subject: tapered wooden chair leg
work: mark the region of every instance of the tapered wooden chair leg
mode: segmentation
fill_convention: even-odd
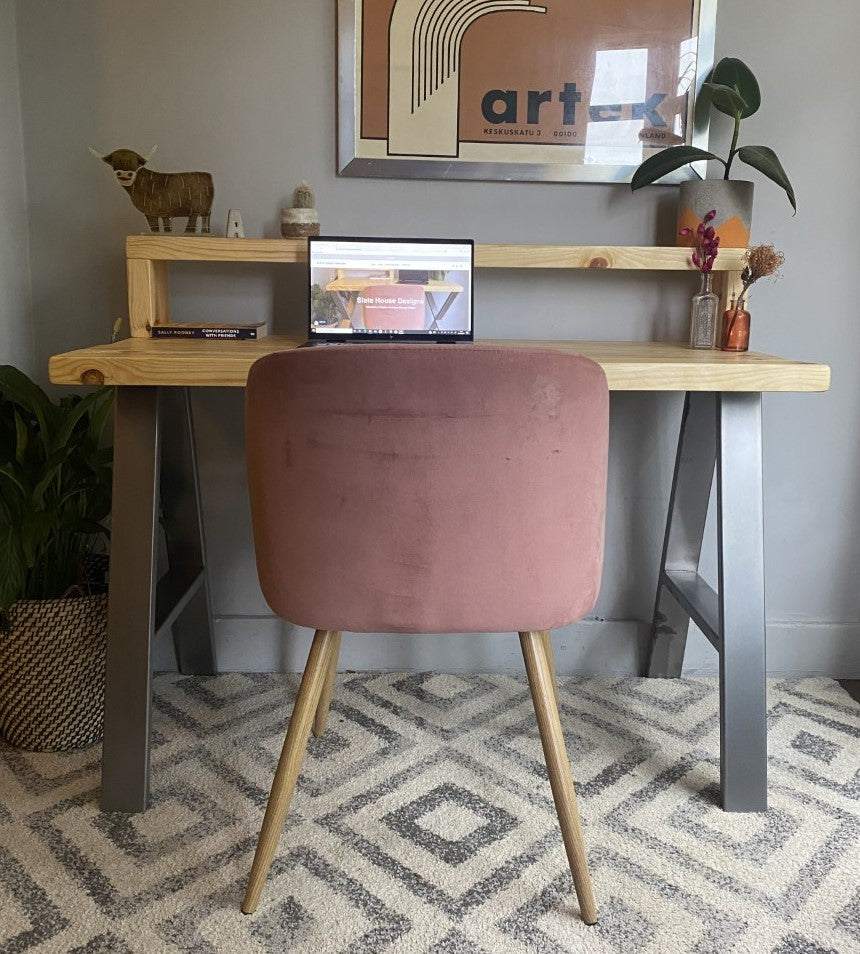
[[[541,632],[520,632],[520,639],[553,796],[582,917],[588,925],[597,922],[597,915],[572,777],[557,706],[550,662],[551,653]]]
[[[541,639],[545,652],[548,663],[553,692],[556,708],[558,708],[558,681],[555,666],[551,635],[550,631],[545,630],[540,632]]]
[[[334,632],[334,637],[328,670],[315,715],[312,729],[314,737],[319,738],[325,733],[338,665],[341,637],[341,632]]]
[[[245,895],[241,908],[246,915],[256,910],[279,840],[301,767],[311,726],[329,668],[331,656],[339,633],[317,629],[297,695],[282,752],[274,779],[265,814]]]

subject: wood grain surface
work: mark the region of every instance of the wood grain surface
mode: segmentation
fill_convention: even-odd
[[[696,270],[690,261],[690,249],[679,247],[625,246],[576,246],[485,244],[475,243],[475,263],[477,267],[516,268],[604,268],[638,270]],[[127,236],[126,243],[126,258],[170,261],[265,262],[299,263],[307,261],[307,240],[303,238],[283,239],[237,239],[156,235]],[[715,271],[740,270],[743,266],[744,249],[721,248],[714,266]]]
[[[681,343],[659,342],[487,339],[477,343],[509,347],[534,347],[583,354],[603,366],[611,391],[826,391],[831,381],[828,365],[791,360],[753,352],[743,354],[694,350]],[[56,355],[49,360],[50,380],[56,384],[80,385],[94,380],[121,386],[193,386],[244,387],[252,362],[266,354],[296,348],[304,339],[275,335],[256,340],[187,340],[134,338]],[[345,345],[341,347],[373,347],[373,345]],[[446,347],[470,347],[465,344]]]

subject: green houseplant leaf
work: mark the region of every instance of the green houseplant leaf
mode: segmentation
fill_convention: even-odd
[[[716,65],[709,78],[709,82],[717,86],[727,87],[733,90],[740,98],[744,105],[739,118],[746,118],[757,112],[761,104],[761,96],[758,81],[748,66],[738,58],[725,57]],[[713,101],[714,107],[730,116],[735,116],[735,108]]]
[[[71,441],[73,433],[88,412],[93,399],[97,392],[93,392],[80,400],[66,405],[63,409],[64,414],[55,436],[56,448],[63,448],[74,446],[75,442]]]
[[[15,459],[19,464],[23,464],[26,456],[28,443],[28,434],[26,425],[17,408],[14,411],[15,433]]]
[[[93,400],[89,410],[89,424],[87,436],[88,440],[94,444],[98,444],[101,438],[114,405],[114,392],[112,388],[101,388],[93,393]],[[112,449],[107,449],[107,455],[105,459],[109,466],[112,457]]]
[[[39,426],[38,430],[40,439],[44,441],[52,432],[59,414],[59,408],[53,404],[43,390],[18,369],[8,365],[0,366],[0,396],[17,406],[18,410],[35,417]]]
[[[748,107],[743,97],[733,87],[707,82],[702,87],[702,95],[706,96],[714,107],[731,116],[742,115]]]
[[[82,562],[99,540],[109,535],[105,522],[110,512],[112,468],[112,449],[102,446],[102,435],[112,408],[113,388],[101,388],[84,396],[70,395],[55,403],[23,373],[10,366],[0,366],[0,613],[5,614],[13,602],[26,598],[56,598],[81,580]]]
[[[21,510],[29,498],[28,488],[12,464],[0,464],[0,501],[6,516],[10,520],[19,518]]]
[[[774,151],[767,146],[742,146],[737,153],[738,159],[756,169],[784,189],[795,213],[797,208],[795,194],[786,173]]]
[[[38,511],[25,513],[22,521],[20,535],[25,566],[32,567],[41,549],[52,532],[57,516],[52,512]]]
[[[684,145],[670,147],[651,156],[638,167],[631,182],[631,189],[635,190],[652,183],[673,171],[695,161],[713,159],[723,163],[719,156],[696,147]]]
[[[12,527],[7,525],[0,525],[0,617],[4,617],[8,609],[18,598],[25,582],[25,572],[23,556],[20,550],[19,540]]]

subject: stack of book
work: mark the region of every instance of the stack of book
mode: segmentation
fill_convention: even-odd
[[[149,333],[151,338],[190,339],[253,340],[264,337],[267,333],[267,322],[236,325],[189,323],[175,323],[160,325],[149,325]]]

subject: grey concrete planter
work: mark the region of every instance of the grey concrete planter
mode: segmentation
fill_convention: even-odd
[[[697,179],[684,182],[680,185],[678,205],[678,233],[683,227],[695,229],[706,213],[714,208],[718,214],[712,223],[721,239],[721,246],[745,248],[749,246],[752,216],[754,183],[740,180],[707,179],[701,180]],[[679,236],[678,245],[692,245],[691,241]]]

